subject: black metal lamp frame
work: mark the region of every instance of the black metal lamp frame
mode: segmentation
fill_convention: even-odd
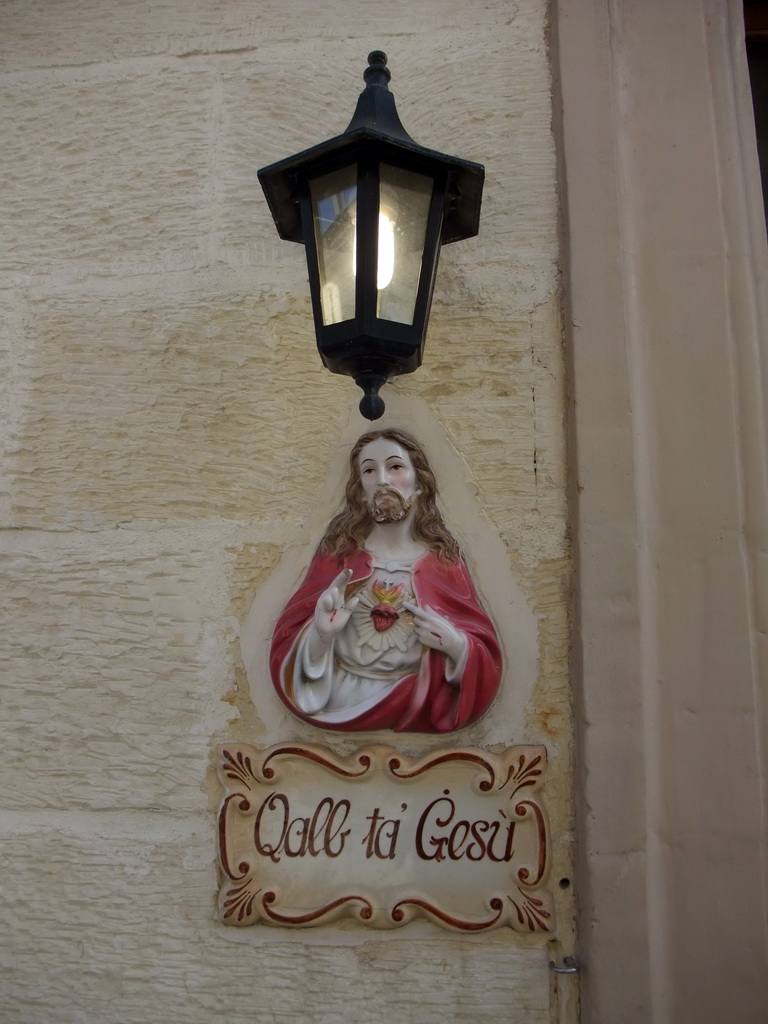
[[[400,122],[388,83],[391,77],[382,51],[373,51],[364,77],[366,84],[348,129],[341,135],[257,172],[281,238],[305,243],[318,349],[324,365],[333,372],[352,376],[364,392],[359,411],[368,419],[376,419],[384,412],[384,404],[377,391],[392,376],[411,372],[420,367],[441,245],[473,236],[478,233],[484,169],[480,164],[441,154],[418,145],[410,138]],[[377,317],[378,214],[382,163],[434,179],[412,324],[401,323]],[[329,325],[323,322],[319,264],[309,183],[318,177],[352,165],[357,167],[357,264],[354,317]]]

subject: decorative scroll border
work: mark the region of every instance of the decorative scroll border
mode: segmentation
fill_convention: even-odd
[[[247,744],[233,743],[220,746],[218,772],[224,791],[218,815],[218,854],[223,881],[219,895],[219,916],[223,923],[240,926],[263,922],[290,927],[318,926],[347,915],[371,927],[399,927],[421,916],[453,931],[473,933],[505,926],[523,932],[552,931],[554,913],[552,895],[543,887],[548,873],[549,830],[546,812],[536,796],[546,767],[546,748],[529,746],[512,748],[499,755],[472,748],[438,750],[420,758],[411,758],[383,745],[364,748],[344,758],[327,748],[308,744],[282,743],[263,750]],[[449,762],[465,762],[478,769],[472,785],[482,794],[507,790],[519,818],[533,817],[538,837],[539,859],[532,879],[529,868],[522,866],[510,878],[510,891],[503,896],[495,894],[488,901],[488,916],[478,921],[461,920],[418,894],[402,898],[377,919],[375,899],[360,893],[350,894],[309,910],[278,907],[278,895],[257,875],[258,869],[249,863],[229,864],[227,852],[227,829],[231,814],[251,810],[251,799],[261,787],[279,781],[284,765],[297,758],[311,761],[321,769],[349,780],[357,780],[381,771],[393,781],[413,779]]]

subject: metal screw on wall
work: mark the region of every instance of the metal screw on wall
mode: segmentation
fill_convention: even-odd
[[[550,970],[554,973],[559,974],[577,974],[580,970],[580,966],[572,956],[565,956],[563,960],[562,966],[557,966],[554,961],[550,960],[548,965]]]

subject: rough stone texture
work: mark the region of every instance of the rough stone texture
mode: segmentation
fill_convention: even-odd
[[[2,578],[0,827],[4,840],[7,923],[0,936],[0,1019],[8,1024],[173,1021],[206,1024],[217,1015],[232,1021],[455,1021],[573,1022],[573,999],[552,985],[545,962],[573,951],[573,892],[556,884],[571,873],[569,630],[570,566],[567,547],[556,189],[545,6],[537,0],[493,0],[471,12],[456,0],[318,5],[308,0],[166,0],[127,4],[114,0],[7,0],[0,11],[0,72],[4,227],[0,241],[0,570]],[[484,516],[504,541],[511,567],[539,624],[539,677],[524,722],[509,723],[509,742],[546,742],[553,754],[546,798],[553,825],[558,931],[551,949],[545,936],[454,937],[423,924],[375,940],[348,924],[298,934],[260,927],[237,937],[214,920],[214,742],[228,737],[271,742],[246,687],[238,642],[240,622],[287,546],[303,542],[338,436],[359,396],[351,381],[325,373],[316,355],[302,247],[279,241],[255,177],[256,168],[343,130],[353,110],[367,53],[377,46],[388,51],[401,118],[417,141],[483,162],[488,170],[480,237],[443,252],[423,369],[391,389],[425,404],[462,460]]]
[[[6,842],[5,857],[16,865],[14,888],[6,908],[18,923],[15,945],[0,952],[0,965],[6,978],[0,997],[0,1019],[35,1024],[113,1020],[133,1024],[165,1020],[188,1024],[222,1018],[235,1021],[311,1020],[329,1024],[348,1019],[383,1024],[399,1019],[439,1024],[449,1011],[455,1020],[498,1019],[500,1007],[509,1007],[527,1024],[549,1024],[546,949],[519,949],[512,964],[507,943],[490,938],[461,942],[404,935],[394,942],[369,938],[354,947],[344,943],[350,932],[339,928],[305,946],[288,940],[280,929],[264,928],[264,943],[232,942],[225,926],[212,923],[211,870],[212,830],[142,817],[90,815],[76,818],[72,828],[62,827],[60,819],[35,819],[36,831],[28,825],[16,825],[14,837]],[[439,990],[440,999],[424,997]],[[425,940],[432,955],[424,956]]]
[[[338,405],[343,401],[342,381],[330,377],[330,396],[313,351],[314,341],[306,310],[288,312],[262,291],[216,294],[205,282],[193,280],[190,294],[173,287],[172,298],[142,293],[96,300],[57,294],[30,303],[23,360],[28,389],[8,470],[16,484],[12,512],[16,526],[65,525],[94,528],[137,520],[168,521],[203,517],[303,521],[324,467],[326,442],[314,424],[325,419],[331,427],[338,410],[328,409],[329,397]],[[282,451],[285,425],[306,441],[291,454],[291,469],[308,485],[295,495],[295,482],[286,474]]]
[[[1,732],[4,755],[0,776],[0,805],[4,808],[150,808],[174,811],[199,809],[211,731],[225,730],[228,714],[219,699],[231,674],[226,638],[228,606],[225,567],[210,549],[220,538],[204,532],[193,539],[177,531],[148,537],[122,530],[64,540],[57,534],[6,533],[6,549],[0,556],[0,570],[5,584],[0,602],[3,620],[11,626],[2,651],[0,673],[5,681]]]
[[[210,225],[209,137],[206,126],[214,77],[204,68],[132,70],[121,66],[99,72],[73,71],[12,77],[4,90],[2,125],[9,171],[3,188],[8,211],[0,268],[18,275],[26,272],[33,275],[71,260],[92,274],[119,273],[142,266],[155,271],[199,264]],[[167,130],[174,123],[172,146]]]

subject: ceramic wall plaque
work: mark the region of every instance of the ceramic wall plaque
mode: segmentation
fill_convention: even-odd
[[[363,434],[352,448],[343,508],[330,522],[303,581],[281,614],[272,637],[270,668],[277,694],[296,716],[316,726],[341,731],[393,730],[432,733],[447,733],[473,723],[491,706],[501,680],[502,658],[496,631],[478,597],[467,566],[436,505],[436,481],[422,446],[403,430],[387,429]]]
[[[286,742],[263,750],[246,744],[226,744],[220,748],[219,773],[224,793],[219,813],[220,919],[231,926],[263,923],[296,927],[321,925],[347,915],[372,928],[394,928],[423,917],[453,931],[478,932],[505,926],[521,931],[550,931],[553,927],[553,903],[546,886],[550,859],[547,815],[539,797],[547,763],[544,747],[512,747],[496,755],[474,748],[437,749],[420,758],[410,758],[386,746],[370,746],[344,758],[325,747]]]

